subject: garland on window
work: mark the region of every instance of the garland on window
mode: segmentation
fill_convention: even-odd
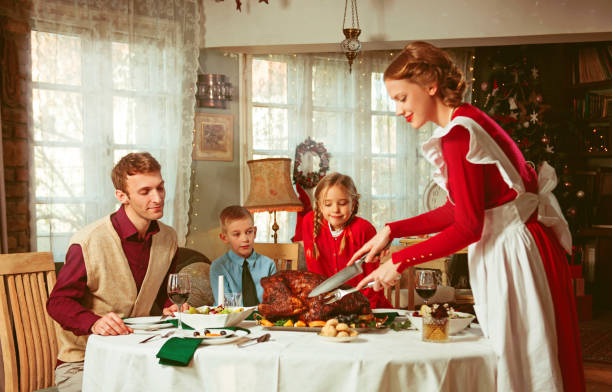
[[[323,176],[324,177],[329,169],[329,161],[330,155],[322,143],[318,143],[308,137],[305,141],[297,146],[295,156],[293,176],[293,182],[303,188],[307,189],[315,187]],[[320,160],[319,165],[319,170],[317,171],[304,172],[299,169],[302,163],[302,157],[306,152],[311,152],[318,156]]]

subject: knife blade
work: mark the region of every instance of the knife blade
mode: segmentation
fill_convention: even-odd
[[[330,277],[316,287],[307,296],[311,298],[330,291],[340,286],[347,281],[363,273],[362,265],[365,260],[366,255],[362,257],[351,265],[346,267]]]

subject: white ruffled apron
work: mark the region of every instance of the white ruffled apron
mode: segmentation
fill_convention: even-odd
[[[525,223],[538,207],[538,220],[554,230],[565,250],[571,249],[571,236],[556,199],[552,193],[557,181],[554,169],[545,163],[538,174],[539,194],[528,193],[519,174],[503,151],[485,130],[472,119],[465,117],[456,117],[444,128],[438,128],[433,135],[423,146],[424,155],[439,168],[434,175],[436,182],[446,190],[447,175],[440,145],[440,138],[447,134],[454,125],[463,125],[470,133],[470,143],[467,160],[476,164],[496,164],[504,180],[518,195],[516,199],[505,204],[485,211],[485,220],[481,239],[468,247],[468,262],[476,314],[483,332],[489,339],[498,356],[497,391],[563,391],[563,385],[557,355],[557,343],[554,308],[546,274],[537,245]]]

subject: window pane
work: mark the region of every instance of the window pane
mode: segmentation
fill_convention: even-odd
[[[287,63],[282,62],[270,61],[259,59],[253,59],[252,70],[252,100],[255,102],[261,102],[283,104],[287,104]]]
[[[396,158],[372,158],[372,175],[371,179],[372,187],[372,195],[393,195],[393,174],[396,173],[397,167],[396,162]]]
[[[113,87],[116,89],[128,90],[130,86],[130,52],[128,44],[124,43],[112,42],[112,67]]]
[[[34,141],[50,141],[79,142],[83,140],[83,106],[82,95],[79,93],[45,90],[34,88],[32,93],[33,95],[33,100],[32,104],[33,108]]]
[[[343,129],[342,124],[345,121],[350,121],[350,117],[344,113],[330,112],[313,111],[312,115],[313,127],[313,139],[324,144],[328,149],[335,144],[339,139],[339,130]],[[351,135],[346,135],[347,140],[352,140]]]
[[[70,85],[81,85],[81,42],[80,38],[71,36],[34,31],[31,33],[32,57],[32,80],[35,82],[41,82]]]
[[[253,130],[253,149],[258,150],[287,150],[289,142],[288,139],[288,128],[287,109],[267,108],[254,107],[252,112]]]
[[[86,223],[85,216],[85,204],[36,204],[36,221],[37,235],[42,236],[47,236],[51,234],[62,233],[73,233],[84,227]]]
[[[383,77],[383,73],[372,73],[371,82],[372,89],[371,92],[371,109],[375,111],[387,111],[391,112],[395,110],[394,102],[389,96],[385,87]]]
[[[52,147],[34,146],[35,172],[35,193],[36,197],[80,197],[84,195],[84,173],[81,149],[77,148],[61,147]]]
[[[351,98],[352,79],[338,73],[337,63],[334,59],[326,62],[319,62],[313,65],[312,70],[312,96],[313,106],[318,107],[343,107],[351,104],[347,100]],[[342,68],[346,67],[343,63]]]
[[[390,116],[372,115],[372,137],[371,144],[373,153],[385,153],[396,154],[396,119]]]
[[[397,220],[397,217],[393,209],[393,204],[392,200],[386,199],[373,199],[372,202],[372,224],[377,228],[382,227],[385,223]]]

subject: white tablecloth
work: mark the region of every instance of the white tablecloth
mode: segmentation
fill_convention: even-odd
[[[347,343],[328,342],[313,332],[272,331],[272,341],[243,348],[230,344],[198,347],[188,368],[160,365],[155,355],[166,340],[137,344],[147,336],[139,334],[112,337],[90,336],[86,350],[83,391],[161,391],[165,392],[218,391],[228,392],[267,391],[309,392],[314,391],[354,392],[393,391],[495,391],[495,355],[478,328],[469,328],[460,334],[452,337],[449,343],[422,343],[420,331],[386,331],[361,334],[358,340]],[[243,327],[250,328],[252,336],[258,336],[268,331],[244,322]]]

